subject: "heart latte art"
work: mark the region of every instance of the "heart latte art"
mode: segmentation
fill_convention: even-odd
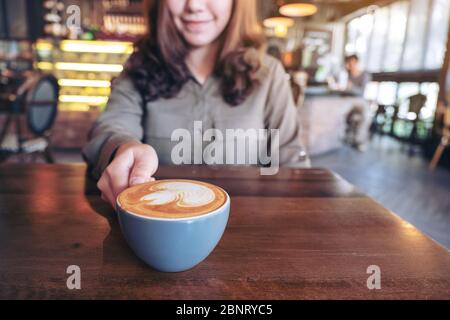
[[[119,195],[118,203],[122,209],[135,214],[144,216],[160,218],[182,218],[200,216],[211,212],[219,208],[224,205],[227,199],[226,193],[220,188],[210,184],[198,181],[184,180],[161,180],[140,185],[127,189]]]

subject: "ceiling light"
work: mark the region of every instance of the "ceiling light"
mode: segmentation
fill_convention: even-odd
[[[293,3],[291,4],[287,4],[282,6],[279,11],[282,15],[290,17],[299,17],[310,16],[316,13],[318,9],[316,5],[304,3]]]
[[[270,17],[272,18],[268,18],[263,21],[263,25],[267,28],[274,28],[282,26],[287,28],[290,27],[294,26],[295,23],[293,19],[284,17]]]

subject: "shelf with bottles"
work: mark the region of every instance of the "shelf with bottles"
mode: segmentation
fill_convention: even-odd
[[[55,75],[58,79],[59,84],[61,88],[59,109],[63,111],[88,111],[92,109],[104,109],[110,93],[111,81],[123,71],[123,65],[133,51],[133,46],[132,42],[106,41],[66,40],[57,42],[53,42],[49,40],[40,40],[35,45],[36,57],[36,68],[44,72],[49,72]]]
[[[32,45],[29,41],[21,40],[0,40],[0,62],[6,67],[1,69],[3,70],[7,67],[12,69],[16,66],[22,66],[26,64],[32,67],[33,54],[32,51]]]
[[[30,41],[24,40],[0,40],[0,93],[14,94],[18,88],[23,82],[28,74],[33,68],[33,60],[32,45]]]

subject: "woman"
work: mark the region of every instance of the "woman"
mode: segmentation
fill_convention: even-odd
[[[173,150],[176,144],[171,138],[176,129],[184,129],[192,136],[198,134],[195,122],[200,120],[203,130],[214,129],[224,132],[228,129],[279,129],[279,160],[282,165],[302,166],[306,162],[298,157],[301,150],[296,112],[285,71],[279,62],[262,54],[264,49],[261,31],[257,23],[255,0],[153,0],[146,3],[149,30],[147,36],[137,44],[136,50],[127,63],[123,74],[114,85],[106,110],[99,118],[91,132],[89,142],[84,150],[84,156],[93,169],[94,176],[100,177],[98,185],[104,199],[114,206],[117,195],[127,187],[152,180],[159,163],[173,163]]]

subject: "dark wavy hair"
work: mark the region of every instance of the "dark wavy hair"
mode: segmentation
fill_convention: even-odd
[[[149,102],[164,98],[168,99],[177,95],[191,75],[185,63],[185,59],[188,52],[188,46],[177,30],[170,13],[164,0],[148,0],[145,4],[147,18],[148,32],[135,46],[135,51],[128,60],[125,67],[125,74],[129,76],[137,89],[141,94],[145,102]],[[256,0],[234,0],[232,16],[224,32],[220,55],[214,70],[214,76],[220,79],[221,94],[225,102],[232,106],[236,106],[242,103],[252,92],[258,84],[256,74],[261,65],[261,60],[264,44],[262,33],[256,17]]]

